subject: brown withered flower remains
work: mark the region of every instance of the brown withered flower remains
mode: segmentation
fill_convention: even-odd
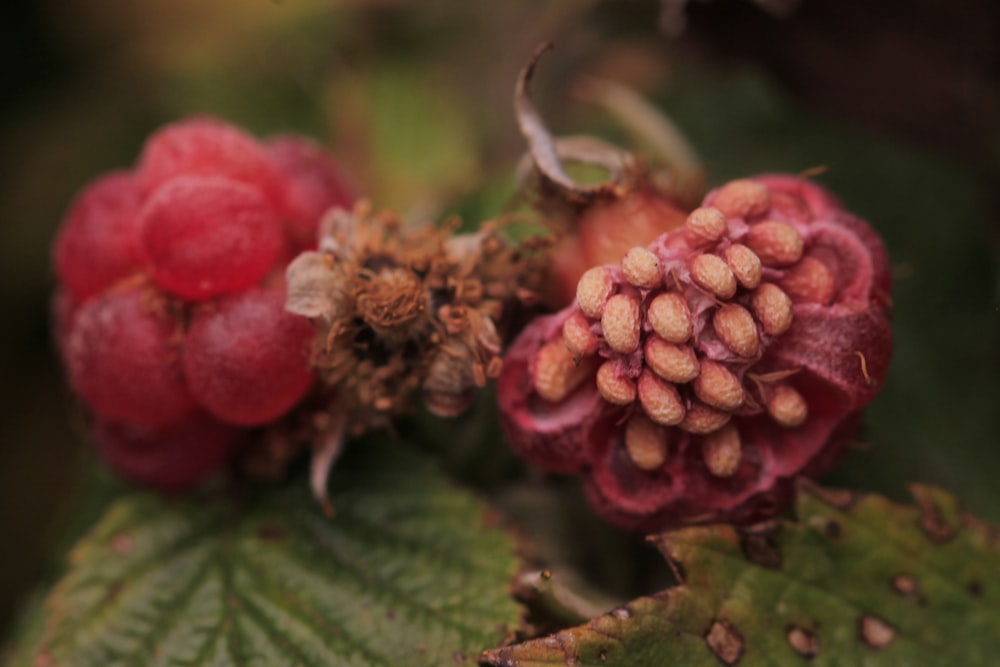
[[[288,311],[310,318],[317,328],[312,363],[332,395],[323,439],[314,451],[311,483],[315,495],[329,511],[325,492],[328,473],[346,437],[389,425],[394,418],[409,411],[418,392],[429,410],[440,416],[457,416],[470,406],[478,389],[501,372],[499,322],[511,304],[531,300],[539,266],[528,244],[516,245],[508,241],[494,224],[485,224],[477,233],[455,234],[455,225],[408,227],[393,212],[373,212],[366,202],[349,212],[338,208],[328,214],[321,225],[319,250],[300,254],[287,269]]]

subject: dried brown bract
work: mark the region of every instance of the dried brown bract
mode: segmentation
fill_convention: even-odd
[[[498,324],[512,304],[530,299],[540,271],[531,243],[515,245],[500,234],[497,224],[487,223],[475,234],[454,234],[455,225],[408,227],[392,212],[373,213],[366,202],[351,211],[333,210],[321,225],[319,251],[302,253],[287,268],[288,311],[311,318],[318,330],[311,361],[332,392],[336,427],[314,456],[313,491],[323,500],[328,470],[345,434],[358,435],[374,427],[386,426],[394,417],[410,411],[414,394],[420,392],[429,410],[440,416],[456,416],[470,406],[476,391],[502,370]]]

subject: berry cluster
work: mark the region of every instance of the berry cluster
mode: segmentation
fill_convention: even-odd
[[[314,330],[308,321],[284,312],[284,266],[296,253],[314,247],[319,219],[327,208],[350,205],[354,196],[343,174],[325,153],[305,139],[288,136],[261,142],[222,121],[196,117],[167,126],[149,137],[135,169],[105,175],[85,188],[69,209],[55,244],[54,263],[61,289],[56,298],[57,338],[74,389],[94,413],[95,435],[104,458],[125,476],[153,487],[175,489],[193,485],[226,463],[244,428],[262,425],[281,417],[305,395],[314,380],[308,365],[308,348]]]
[[[584,474],[592,503],[608,520],[630,529],[651,531],[696,521],[723,520],[742,523],[770,516],[787,504],[795,476],[825,471],[842,450],[855,414],[873,398],[887,368],[891,343],[887,311],[890,282],[886,254],[876,234],[818,186],[788,175],[734,181],[709,194],[679,228],[662,234],[650,246],[630,248],[618,264],[589,268],[578,281],[574,305],[530,324],[508,352],[498,391],[505,430],[517,451],[550,471]]]

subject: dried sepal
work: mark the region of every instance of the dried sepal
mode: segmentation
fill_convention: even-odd
[[[529,61],[521,71],[515,87],[514,106],[519,128],[528,146],[529,153],[538,172],[548,185],[569,201],[579,204],[586,204],[602,198],[616,198],[619,193],[619,185],[627,180],[627,173],[632,168],[627,154],[621,151],[609,151],[606,144],[591,144],[602,148],[585,153],[581,151],[571,156],[579,161],[589,161],[609,169],[610,180],[594,185],[582,185],[573,180],[563,168],[562,159],[566,152],[561,155],[556,142],[547,128],[530,95],[529,88],[537,64],[542,55],[554,46],[550,43],[543,43],[537,48]]]
[[[444,227],[408,227],[392,212],[373,212],[367,203],[361,203],[351,212],[332,210],[322,224],[318,251],[303,254],[290,264],[287,274],[289,311],[311,318],[317,330],[311,361],[328,391],[337,416],[314,456],[313,487],[319,495],[338,448],[332,441],[388,425],[393,418],[411,411],[418,393],[430,411],[441,416],[457,416],[470,406],[477,390],[502,371],[499,319],[519,300],[530,299],[538,280],[538,259],[530,251],[530,242],[517,247],[503,236],[496,224],[486,223],[478,233],[455,235],[451,224]]]
[[[683,224],[686,216],[681,201],[693,191],[695,199],[702,194],[700,164],[667,119],[654,118],[654,110],[635,93],[605,82],[591,81],[592,101],[610,105],[640,135],[657,137],[665,158],[680,157],[679,162],[664,160],[674,168],[665,174],[654,172],[638,156],[597,138],[586,136],[557,137],[551,134],[531,98],[529,87],[539,58],[552,47],[542,43],[522,71],[515,87],[514,106],[518,124],[529,150],[517,169],[522,189],[542,217],[541,222],[552,230],[556,245],[549,252],[549,276],[544,285],[544,299],[556,308],[574,299],[577,283],[586,268],[617,260],[632,247],[639,251],[623,269],[636,286],[649,289],[662,280],[653,258],[643,252],[650,241],[664,231]],[[593,184],[579,183],[570,176],[564,165],[576,163],[602,169],[607,177]]]

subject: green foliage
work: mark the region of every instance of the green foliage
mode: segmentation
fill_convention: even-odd
[[[332,481],[336,517],[328,520],[308,497],[303,481],[239,502],[202,497],[173,502],[148,494],[132,494],[113,502],[95,529],[70,552],[68,572],[46,598],[43,609],[22,632],[23,642],[10,665],[119,665],[123,664],[252,665],[439,665],[498,643],[519,621],[519,609],[507,592],[518,566],[510,537],[492,524],[487,507],[447,483],[433,467],[401,447],[365,441],[357,444]]]
[[[486,665],[529,667],[550,664],[642,667],[646,665],[800,665],[808,659],[815,665],[987,665],[1000,653],[1000,531],[959,511],[952,496],[928,487],[913,487],[916,506],[897,505],[884,498],[806,488],[799,497],[796,522],[776,522],[743,531],[730,526],[693,527],[651,538],[675,567],[684,584],[653,596],[641,598],[581,626],[544,638],[489,652],[482,657]]]

